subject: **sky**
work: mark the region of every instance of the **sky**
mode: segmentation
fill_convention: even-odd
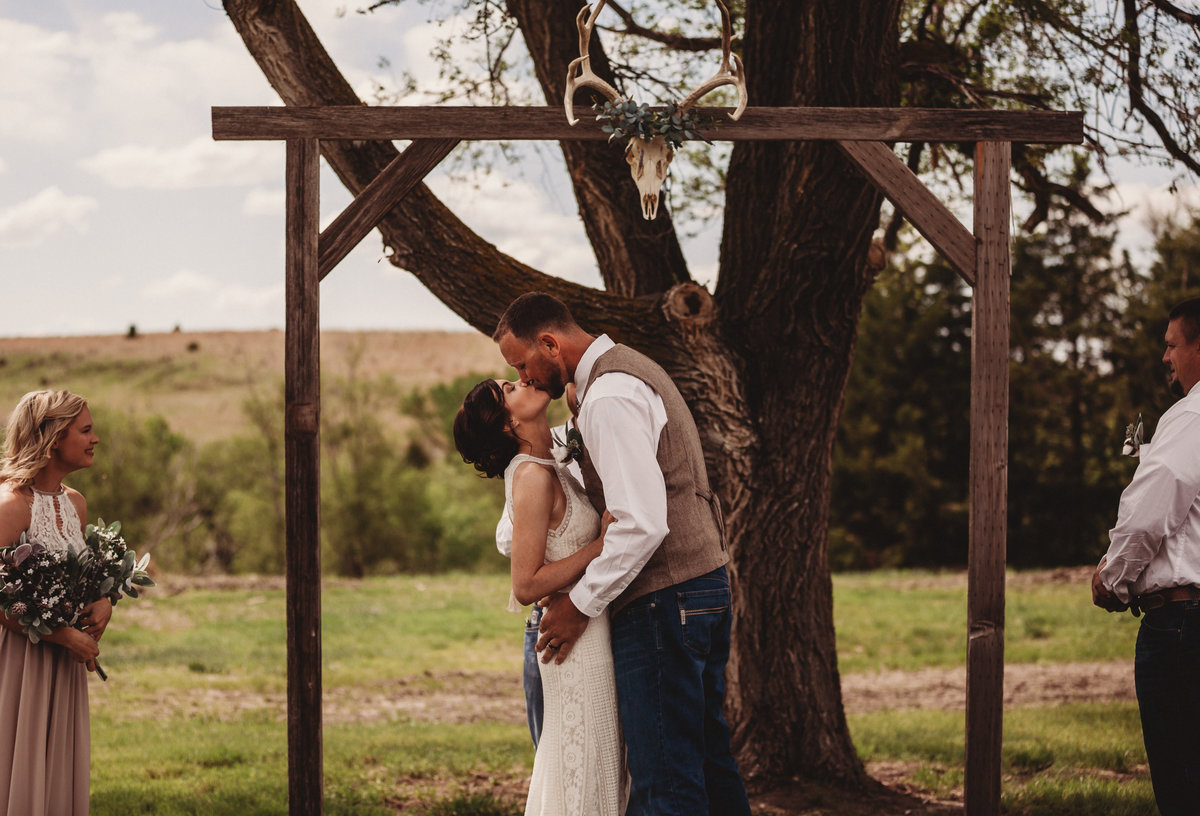
[[[211,137],[212,106],[281,105],[216,0],[0,0],[0,233],[0,271],[5,294],[0,337],[122,334],[135,325],[139,332],[271,329],[284,326],[284,149],[281,142],[214,142]],[[439,167],[426,182],[466,223],[502,250],[533,266],[592,286],[601,284],[556,148],[532,144],[523,161],[468,182]],[[299,0],[299,5],[336,63],[363,99],[377,83],[395,84],[397,66],[410,70],[423,90],[437,86],[436,70],[427,53],[437,34],[420,3],[358,15],[361,0]],[[322,329],[470,330],[409,274],[385,261],[378,233],[373,231],[321,284]],[[1179,196],[1165,189],[1171,177],[1161,169],[1123,166],[1117,173],[1121,206],[1134,208],[1121,235],[1123,245],[1144,258],[1150,240],[1144,225],[1147,210],[1169,211]],[[684,242],[695,278],[711,286],[716,271],[717,227]],[[350,201],[349,195],[327,168],[322,168],[321,223],[325,227]]]

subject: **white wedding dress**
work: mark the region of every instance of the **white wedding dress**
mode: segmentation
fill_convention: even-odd
[[[606,612],[593,618],[562,664],[540,663],[544,702],[544,726],[538,745],[525,812],[526,816],[621,816],[625,812],[628,794],[624,744],[622,738],[617,705],[608,616]],[[567,557],[594,539],[599,531],[599,516],[576,481],[561,464],[519,453],[505,471],[507,510],[512,516],[512,476],[518,466],[527,461],[554,468],[566,495],[566,510],[558,528],[547,533],[546,563]]]

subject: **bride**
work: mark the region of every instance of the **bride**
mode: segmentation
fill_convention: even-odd
[[[504,476],[507,509],[513,524],[511,560],[512,594],[510,605],[535,603],[554,592],[568,591],[602,549],[604,531],[613,518],[606,512],[602,523],[578,482],[551,455],[552,436],[546,413],[550,395],[517,381],[483,380],[468,393],[452,427],[456,446],[463,458],[487,477]],[[607,614],[594,617],[563,662],[540,662],[545,710],[543,731],[537,749],[525,814],[529,816],[619,816],[625,812],[627,787]]]

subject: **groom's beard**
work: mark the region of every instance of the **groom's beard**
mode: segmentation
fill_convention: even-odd
[[[565,392],[565,383],[560,372],[554,372],[553,378],[548,380],[544,385],[538,385],[537,388],[549,394],[551,398],[556,400],[562,397]]]
[[[1166,375],[1168,387],[1171,394],[1176,397],[1180,398],[1186,395],[1184,390],[1180,382],[1176,376],[1174,370],[1169,370]]]

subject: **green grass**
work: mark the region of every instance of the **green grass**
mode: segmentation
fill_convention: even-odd
[[[834,577],[835,615],[840,671],[847,673],[892,669],[909,671],[930,667],[949,667],[963,665],[966,646],[967,597],[965,576],[890,571],[842,575]],[[1138,622],[1132,615],[1111,615],[1092,607],[1088,585],[1072,583],[1037,583],[1006,592],[1006,661],[1010,663],[1050,663],[1131,660]]]
[[[520,811],[520,788],[533,763],[519,692],[521,618],[502,611],[507,594],[506,576],[447,575],[331,582],[322,595],[324,682],[327,704],[324,746],[325,811],[330,814],[386,814],[402,810],[422,816],[509,816]],[[284,814],[287,790],[284,593],[281,589],[195,590],[172,594],[166,582],[143,599],[118,605],[102,656],[111,681],[92,684],[93,814]],[[1004,812],[1008,814],[1137,814],[1153,812],[1135,703],[1126,703],[1008,709],[1004,719]],[[960,576],[894,572],[835,577],[835,613],[842,673],[962,666],[965,647],[965,580]],[[1092,609],[1084,586],[1024,581],[1008,591],[1008,662],[1131,660],[1136,620]],[[849,716],[851,734],[865,762],[904,763],[907,782],[943,796],[962,788],[964,714],[960,711],[885,711]],[[354,706],[361,699],[386,699],[400,688],[472,694],[481,687],[503,683],[499,705],[511,694],[512,716],[505,721],[432,722],[398,713],[358,722],[328,721],[331,705]]]

